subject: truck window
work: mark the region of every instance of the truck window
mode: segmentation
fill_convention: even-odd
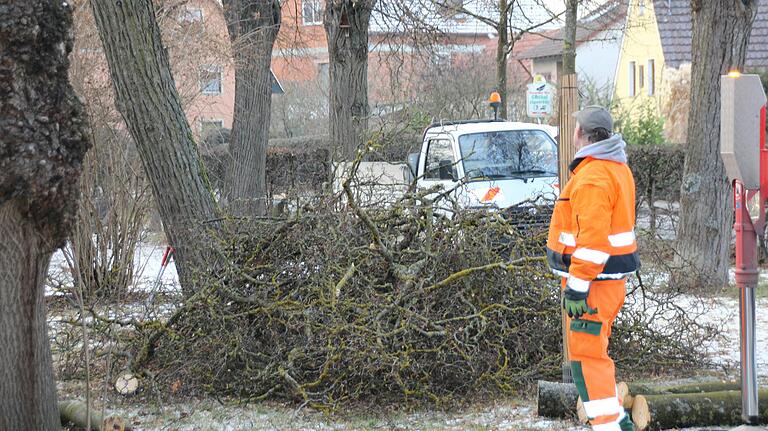
[[[446,139],[431,139],[428,144],[426,161],[424,179],[439,180],[454,180],[457,178],[455,161],[452,148],[451,141]]]
[[[469,179],[498,179],[557,175],[558,170],[556,145],[545,132],[536,130],[515,130],[513,131],[501,131],[467,134],[459,137],[459,144],[465,172]]]

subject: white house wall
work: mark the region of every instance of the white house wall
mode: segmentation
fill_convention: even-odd
[[[585,82],[590,81],[598,88],[605,88],[607,92],[612,92],[614,84],[614,79],[620,54],[622,31],[619,29],[609,29],[597,35],[590,40],[579,45],[576,51],[576,66],[579,82]]]

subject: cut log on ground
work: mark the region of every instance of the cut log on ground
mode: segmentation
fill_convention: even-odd
[[[579,395],[575,385],[556,382],[538,381],[538,390],[537,413],[540,417],[563,418],[573,418],[577,417],[576,406]]]
[[[589,418],[588,418],[582,401],[579,396],[577,403],[576,410],[578,423],[582,424],[586,424],[589,422]],[[631,413],[631,409],[624,408],[627,414]]]
[[[577,390],[575,385],[555,382],[538,381],[538,400],[537,407],[539,416],[557,418],[577,418],[580,423],[587,423],[586,415]],[[631,403],[632,397],[629,393],[629,385],[624,382],[620,382],[616,385],[620,396],[624,400],[623,407],[628,410],[631,409]],[[575,400],[572,404],[571,400]]]
[[[108,416],[104,418],[99,410],[91,408],[89,412],[85,402],[78,400],[65,400],[59,402],[59,408],[60,420],[62,425],[71,424],[84,429],[87,427],[88,416],[90,416],[90,431],[130,431],[131,427],[121,418],[117,416]]]
[[[619,396],[622,401],[622,407],[627,410],[631,410],[634,398],[629,389],[629,385],[625,382],[618,382],[617,385],[617,391]]]
[[[688,394],[740,390],[740,382],[733,382],[712,381],[706,382],[673,385],[664,385],[640,383],[631,383],[627,384],[630,395],[636,395]]]
[[[115,388],[118,393],[125,396],[132,395],[136,392],[139,386],[139,381],[137,377],[131,373],[124,373],[117,378],[115,382]]]
[[[699,426],[729,426],[741,424],[741,391],[720,391],[705,393],[685,394],[635,395],[632,412],[632,418],[639,431],[651,430],[649,431]],[[768,422],[768,389],[763,389],[759,391],[760,418],[763,423]]]

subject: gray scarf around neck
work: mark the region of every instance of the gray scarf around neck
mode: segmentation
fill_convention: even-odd
[[[575,159],[590,157],[597,159],[614,161],[622,163],[627,163],[627,156],[625,150],[626,144],[623,139],[621,134],[617,133],[607,139],[588,145],[580,149],[575,155]]]

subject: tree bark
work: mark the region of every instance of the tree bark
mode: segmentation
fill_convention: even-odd
[[[73,46],[72,17],[67,3],[42,0],[0,1],[0,239],[0,383],[0,430],[59,430],[55,383],[45,317],[44,281],[52,252],[63,244],[74,220],[78,191],[78,181],[84,156],[89,146],[86,136],[84,110],[68,81],[68,55]]]
[[[272,49],[280,27],[280,6],[277,0],[224,0],[223,3],[230,37],[233,43],[233,51],[235,63],[235,103],[233,124],[230,144],[231,154],[231,163],[227,173],[228,179],[227,184],[230,209],[235,215],[262,215],[266,209],[266,152],[269,135],[272,87],[270,70]]]
[[[688,122],[688,139],[681,190],[680,228],[677,239],[678,262],[686,268],[685,273],[676,278],[676,283],[690,283],[697,286],[722,286],[727,284],[727,277],[732,221],[730,189],[720,154],[720,76],[732,69],[743,69],[749,35],[757,9],[757,0],[717,0],[707,1],[693,0],[692,5],[693,16],[691,98],[691,110]]]
[[[576,38],[577,22],[578,0],[567,0],[566,3],[565,22],[564,33],[564,42],[562,72],[563,75],[576,74]]]
[[[189,295],[194,289],[193,270],[211,266],[206,229],[202,222],[217,218],[217,209],[173,80],[166,50],[163,46],[152,0],[124,0],[120,1],[90,1],[106,56],[116,96],[117,107],[137,145],[139,154],[151,185],[169,243],[175,248],[175,258],[182,288]],[[213,223],[207,227],[216,228]]]
[[[324,22],[329,54],[330,94],[329,113],[331,142],[333,146],[332,150],[344,160],[353,161],[357,149],[367,133],[369,112],[368,93],[368,32],[370,16],[376,0],[326,0]]]
[[[738,425],[742,423],[741,415],[742,407],[740,391],[723,391],[716,392],[689,394],[639,395],[635,397],[632,412],[632,418],[639,431],[675,429],[698,426],[725,426]],[[765,423],[768,419],[768,390],[759,390],[759,396],[760,414],[761,422]]]
[[[496,70],[497,92],[500,94],[501,104],[499,112],[499,117],[503,119],[507,119],[508,111],[508,97],[507,74],[508,49],[509,39],[508,14],[507,11],[509,7],[508,0],[499,0],[499,19],[497,29],[498,34],[496,60]]]
[[[0,208],[0,235],[4,239],[0,244],[0,332],[0,343],[4,346],[0,351],[0,382],[0,408],[5,413],[0,416],[0,429],[55,430],[57,425],[56,392],[45,315],[44,282],[52,251],[52,247],[22,213],[21,202],[17,201],[6,202]]]

